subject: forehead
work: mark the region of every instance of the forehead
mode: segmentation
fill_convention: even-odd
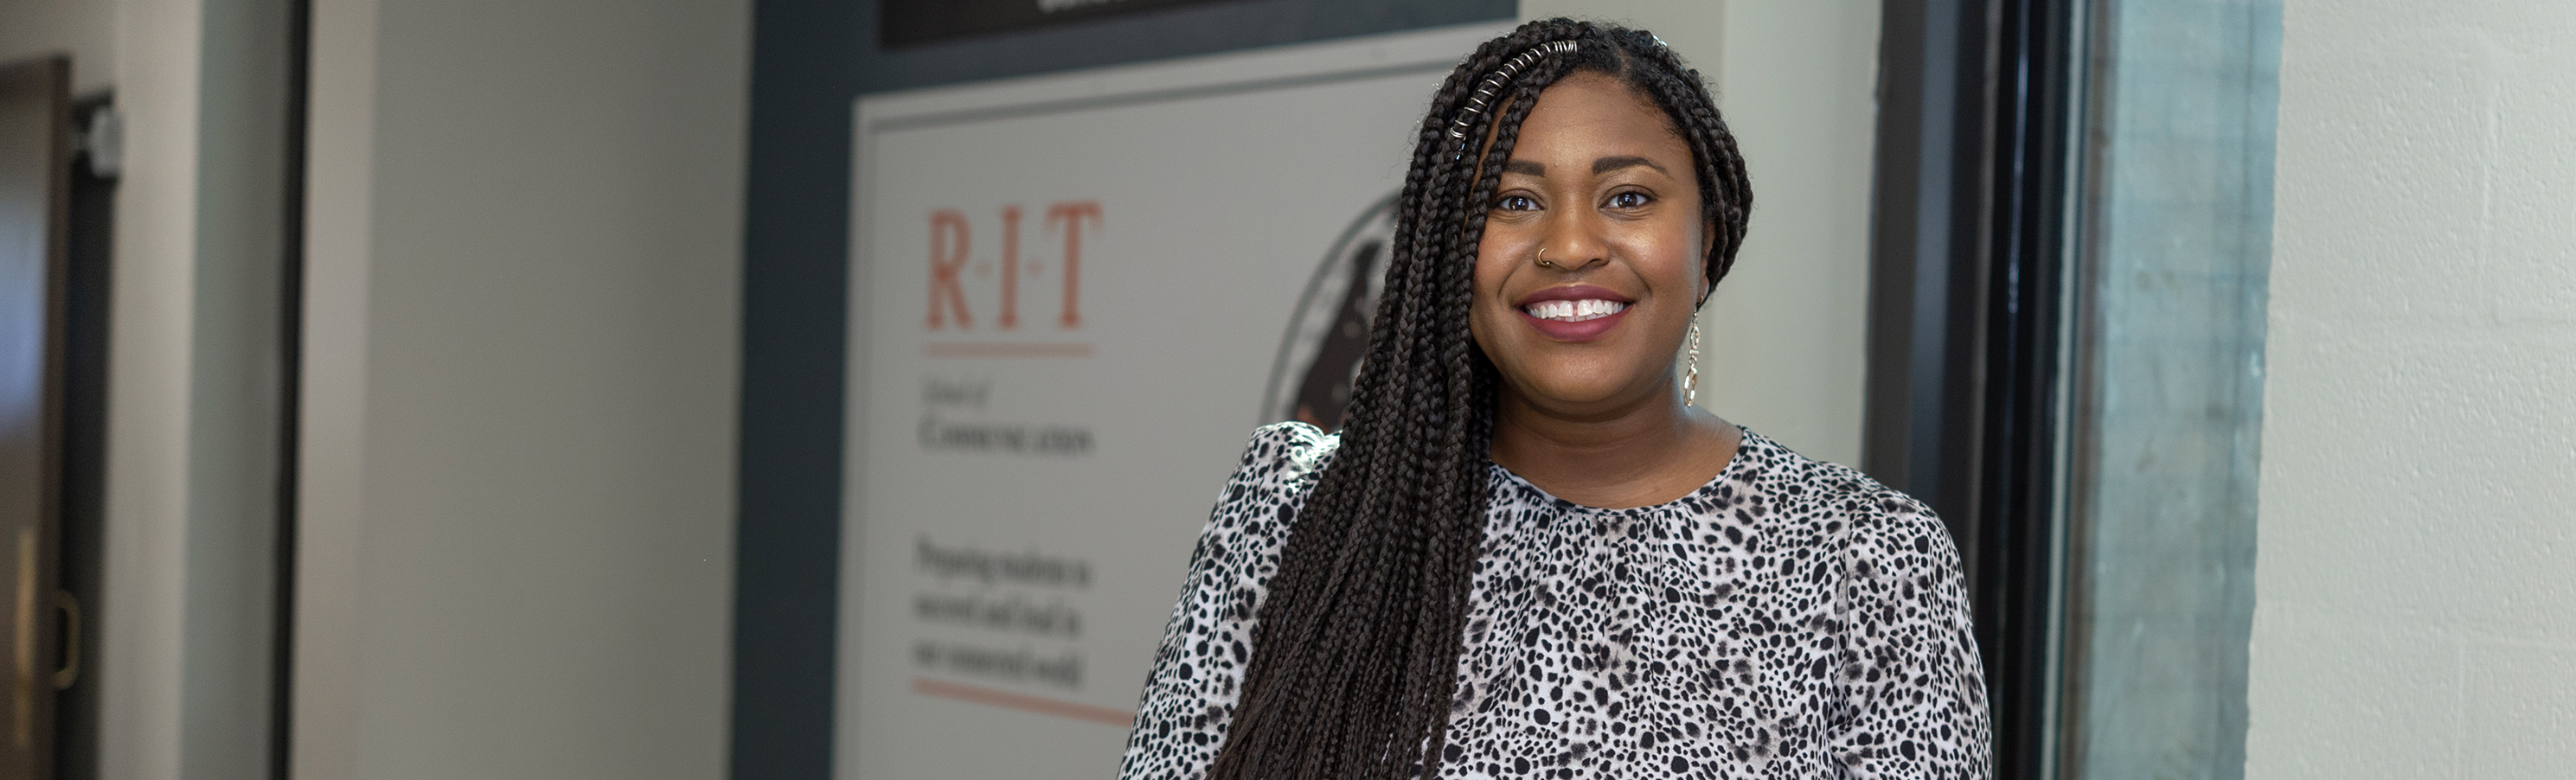
[[[1544,161],[1552,158],[1569,162],[1613,155],[1643,156],[1663,162],[1668,170],[1689,170],[1689,149],[1679,135],[1669,115],[1630,88],[1600,73],[1583,72],[1570,75],[1540,92],[1538,100],[1519,129],[1511,159]]]

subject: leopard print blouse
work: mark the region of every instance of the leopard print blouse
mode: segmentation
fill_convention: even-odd
[[[1497,465],[1490,469],[1490,517],[1471,592],[1441,778],[1981,778],[1989,775],[1989,717],[1954,544],[1927,507],[1844,466],[1814,461],[1748,431],[1734,460],[1703,488],[1670,503],[1634,509],[1589,509],[1552,496]],[[1146,688],[1121,769],[1125,780],[1197,780],[1222,744],[1249,655],[1254,618],[1293,517],[1339,440],[1303,423],[1283,423],[1257,431],[1202,535]]]

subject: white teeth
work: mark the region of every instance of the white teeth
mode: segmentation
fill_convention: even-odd
[[[1618,313],[1627,307],[1628,303],[1597,299],[1540,301],[1524,308],[1531,316],[1543,319],[1572,322],[1586,321]]]

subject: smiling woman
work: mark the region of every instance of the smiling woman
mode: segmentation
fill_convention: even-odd
[[[1561,498],[1591,506],[1636,508],[1686,496],[1724,466],[1738,444],[1738,430],[1673,399],[1671,362],[1715,280],[1706,263],[1717,228],[1700,195],[1692,152],[1671,119],[1645,95],[1597,71],[1577,71],[1539,94],[1503,167],[1476,256],[1470,331],[1500,375],[1491,460]]]
[[[1127,778],[1668,777],[1985,777],[1989,719],[1954,546],[1930,510],[1848,468],[1809,459],[1688,404],[1674,356],[1698,337],[1692,316],[1730,266],[1744,235],[1752,195],[1733,141],[1698,75],[1645,32],[1561,19],[1532,22],[1479,48],[1444,83],[1418,133],[1375,327],[1340,433],[1291,422],[1257,431],[1206,529],[1144,694],[1121,774]]]

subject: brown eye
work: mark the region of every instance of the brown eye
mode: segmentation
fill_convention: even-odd
[[[1612,195],[1608,200],[1607,207],[1617,209],[1630,209],[1643,207],[1652,201],[1651,197],[1644,193],[1635,191],[1624,191]]]
[[[1538,205],[1534,199],[1527,196],[1514,194],[1501,197],[1496,200],[1494,209],[1504,211],[1525,211],[1536,210]]]

